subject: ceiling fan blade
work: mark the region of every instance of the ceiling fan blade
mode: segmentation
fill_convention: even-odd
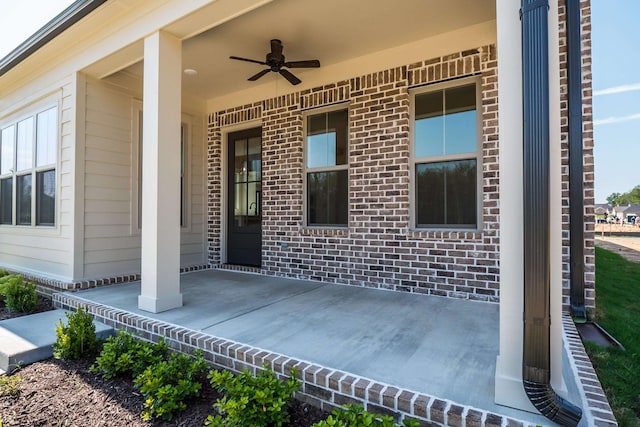
[[[271,49],[272,57],[277,61],[279,61],[282,56],[282,52],[283,48],[282,42],[278,39],[272,39],[271,42]]]
[[[250,81],[255,81],[260,78],[272,70],[269,68],[261,71],[247,79]]]
[[[250,59],[239,57],[233,56],[228,57],[231,59],[249,62],[255,63],[263,65],[268,65],[265,63],[267,62]]]
[[[300,79],[299,79],[286,69],[280,69],[279,72],[282,76],[286,78],[292,85],[296,85],[302,82],[301,81]]]
[[[316,68],[320,67],[320,63],[319,60],[305,60],[301,61],[293,61],[287,62],[283,65],[289,68]]]

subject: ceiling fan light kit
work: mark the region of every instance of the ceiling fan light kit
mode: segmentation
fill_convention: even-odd
[[[267,74],[269,71],[279,73],[293,85],[301,84],[301,80],[285,68],[317,68],[321,66],[319,60],[307,60],[286,62],[285,57],[282,52],[283,50],[283,43],[278,39],[271,39],[271,52],[267,53],[265,61],[261,61],[235,56],[230,56],[231,59],[255,63],[269,67],[248,78],[249,81],[255,81]]]

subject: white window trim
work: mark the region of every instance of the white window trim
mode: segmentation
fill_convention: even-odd
[[[482,175],[483,167],[483,147],[482,88],[480,76],[469,76],[445,82],[426,85],[409,89],[410,99],[410,188],[410,210],[409,215],[411,231],[431,231],[446,232],[450,231],[461,232],[477,232],[483,230],[483,191]],[[416,158],[415,153],[415,97],[420,94],[467,85],[472,83],[476,86],[476,150],[475,154],[476,164],[476,227],[469,228],[452,226],[432,227],[418,227],[416,215],[417,202],[415,169],[417,164],[470,159],[475,157],[467,153]]]
[[[337,229],[341,230],[348,229],[350,225],[351,214],[350,188],[351,190],[350,169],[351,140],[350,135],[350,112],[349,103],[345,102],[316,108],[303,111],[303,171],[303,204],[303,229],[310,229],[330,230]],[[307,167],[307,120],[309,116],[330,112],[340,110],[347,110],[347,160],[345,164],[332,166],[311,168]],[[347,224],[316,225],[308,223],[308,204],[307,177],[309,172],[317,172],[338,171],[347,170],[347,182],[349,187],[347,190],[347,202],[348,206],[347,211]]]
[[[9,127],[14,126],[12,166],[9,173],[0,175],[0,180],[12,177],[12,205],[11,224],[0,224],[0,228],[7,230],[11,229],[30,230],[53,230],[57,233],[60,229],[60,199],[61,195],[60,170],[62,146],[62,138],[61,134],[62,124],[62,108],[60,100],[53,101],[49,97],[48,100],[41,102],[27,113],[22,112],[9,117],[4,123],[0,123],[0,132]],[[56,154],[55,162],[39,166],[37,164],[37,115],[54,108],[56,109]],[[45,171],[55,170],[55,187],[54,225],[37,225],[37,174]],[[32,168],[17,171],[17,158],[18,152],[17,148],[18,128],[18,123],[33,117],[32,144]],[[31,224],[18,224],[17,211],[17,178],[25,175],[32,175],[31,192]]]

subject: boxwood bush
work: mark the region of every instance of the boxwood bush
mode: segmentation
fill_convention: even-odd
[[[5,275],[0,277],[0,295],[3,297],[6,307],[11,311],[23,312],[28,313],[34,310],[37,304],[37,295],[35,286],[29,282],[25,282],[23,277],[20,275]]]

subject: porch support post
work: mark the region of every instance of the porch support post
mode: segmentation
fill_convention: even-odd
[[[558,0],[549,0],[548,29],[549,63],[549,93],[550,169],[550,317],[550,353],[551,385],[558,394],[567,394],[567,389],[562,372],[563,337],[562,312],[563,308],[562,267],[563,258],[562,237],[562,181],[561,144],[560,77]]]
[[[142,233],[141,294],[138,301],[139,309],[155,313],[182,306],[179,271],[180,265],[180,132],[181,110],[181,41],[168,33],[158,31],[144,39],[143,123],[142,196]]]
[[[523,121],[522,40],[520,16],[521,1],[496,0],[498,65],[500,180],[500,341],[495,373],[495,402],[502,405],[537,413],[524,391],[522,375],[523,363],[524,262],[523,187]],[[562,376],[562,266],[561,179],[559,61],[557,0],[550,0],[549,19],[550,146],[550,295],[551,335],[550,340],[551,384],[558,393],[567,392]]]
[[[495,387],[495,403],[528,411],[536,412],[525,393],[522,380],[523,341],[524,257],[523,239],[524,237],[523,216],[523,118],[521,22],[519,17],[520,9],[520,1],[508,0],[496,0],[498,66],[499,128],[499,139],[500,160],[499,170],[500,202],[500,343],[496,366]]]

